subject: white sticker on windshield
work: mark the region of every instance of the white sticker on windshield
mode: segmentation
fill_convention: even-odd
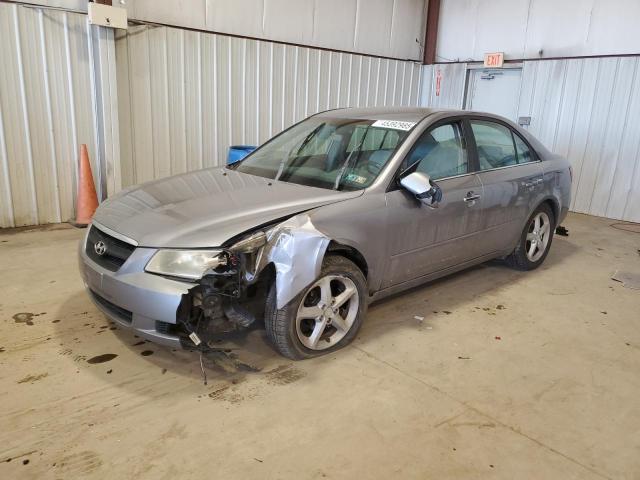
[[[388,120],[377,120],[371,125],[374,127],[386,128],[407,131],[411,129],[417,122],[400,121]]]

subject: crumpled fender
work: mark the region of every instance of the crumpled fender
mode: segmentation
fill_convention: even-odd
[[[314,226],[309,215],[304,213],[290,218],[267,231],[267,242],[257,254],[255,273],[257,276],[269,263],[273,263],[276,273],[277,309],[282,308],[320,275],[322,264],[330,239]]]

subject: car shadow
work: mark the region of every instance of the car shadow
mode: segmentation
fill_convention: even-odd
[[[57,313],[56,335],[60,344],[60,355],[66,356],[75,372],[81,368],[121,388],[138,388],[132,378],[142,378],[150,375],[157,380],[172,377],[175,390],[175,379],[180,378],[193,385],[203,382],[199,352],[165,347],[146,341],[134,332],[111,322],[96,308],[84,292],[80,291],[64,301]],[[416,326],[414,316],[423,316],[427,322],[431,316],[451,313],[460,305],[499,289],[508,284],[516,283],[534,272],[521,272],[510,269],[500,261],[491,261],[391,296],[372,304],[355,344],[365,348],[368,342],[395,329]],[[261,323],[246,333],[236,336],[234,341],[219,345],[203,354],[202,359],[209,385],[219,383],[236,384],[253,377],[260,377],[280,384],[301,375],[292,361],[281,356],[269,343],[264,329]],[[538,271],[561,271],[563,262],[580,248],[561,238],[556,240],[545,262]],[[298,367],[312,375],[314,362],[323,362],[323,356]]]
[[[530,275],[534,275],[538,272],[561,272],[563,263],[578,251],[579,247],[566,239],[556,236],[545,262],[537,270],[526,272],[511,269],[503,260],[494,260],[483,263],[395,294],[370,304],[367,318],[358,337],[358,342],[364,346],[369,338],[382,334],[382,329],[388,331],[395,328],[415,327],[416,322],[428,322],[437,316],[450,315],[463,305],[499,290],[506,285],[516,284]]]

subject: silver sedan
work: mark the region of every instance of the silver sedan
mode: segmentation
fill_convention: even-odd
[[[546,259],[556,227],[564,220],[570,203],[571,168],[565,159],[553,154],[522,128],[498,116],[472,112],[411,108],[337,109],[312,116],[279,134],[237,164],[191,172],[126,189],[101,204],[79,250],[81,273],[90,296],[107,317],[155,342],[196,350],[262,323],[274,347],[286,357],[300,359],[331,352],[348,344],[360,329],[369,302],[491,259],[501,258],[514,268],[532,271]]]

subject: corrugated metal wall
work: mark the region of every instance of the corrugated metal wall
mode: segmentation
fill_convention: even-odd
[[[441,0],[436,57],[438,61],[449,62],[482,61],[484,53],[502,51],[507,59],[530,59],[633,54],[640,52],[640,38],[637,34],[640,15],[640,1],[631,0]]]
[[[0,3],[0,227],[18,226],[66,221],[73,217],[76,182],[76,169],[79,144],[86,143],[94,161],[96,157],[95,91],[90,62],[90,37],[85,15]],[[100,171],[94,162],[94,173],[99,179]]]
[[[519,116],[531,115],[530,131],[553,151],[565,156],[571,161],[574,171],[572,210],[594,215],[640,222],[640,78],[639,57],[623,57],[531,62],[524,63],[519,110]]]
[[[341,106],[417,105],[419,101],[422,67],[415,63],[341,53],[164,27],[138,26],[130,29],[116,39],[122,174],[122,185],[128,185],[208,166],[224,164],[229,146],[235,144],[259,144],[295,122],[313,113]]]
[[[423,68],[423,82],[421,92],[421,105],[437,108],[444,108],[461,109],[463,105],[467,64],[465,63],[454,63],[450,64],[426,65]]]
[[[129,20],[220,33],[307,46],[347,51],[361,54],[422,61],[422,41],[424,37],[426,0],[160,0],[123,0],[113,2],[114,6],[126,8]],[[86,13],[88,0],[21,0],[29,3],[62,8]]]
[[[573,166],[574,178],[571,210],[576,212],[640,222],[640,58],[636,57],[573,59],[524,62],[518,116],[531,116],[529,130],[551,150],[567,157]],[[424,78],[431,79],[421,97],[424,106],[462,107],[466,74],[466,64],[449,64],[425,67]],[[435,95],[435,83],[436,69],[441,69],[441,89],[439,97]]]
[[[175,0],[126,0],[126,7],[130,18],[151,23],[155,23],[275,41],[403,59],[420,60],[422,52],[420,43],[424,38],[425,0],[181,0],[179,9],[175,7]]]

